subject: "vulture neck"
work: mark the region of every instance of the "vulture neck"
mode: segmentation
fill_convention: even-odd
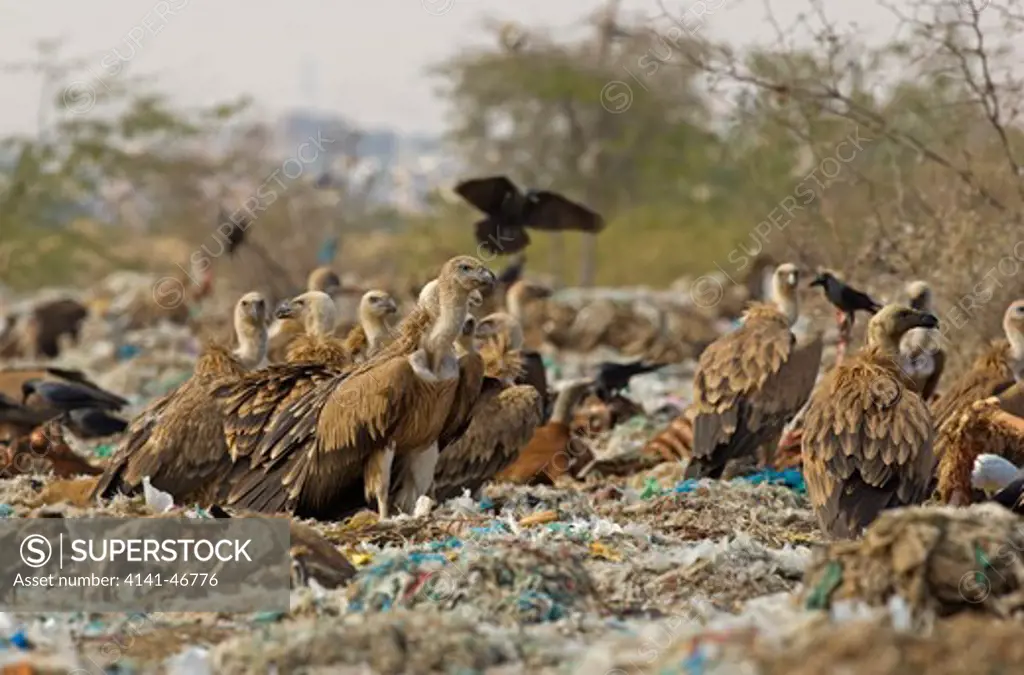
[[[566,426],[569,426],[572,420],[573,410],[583,397],[587,390],[586,386],[580,385],[570,385],[561,391],[558,395],[554,404],[550,421]]]
[[[432,328],[424,340],[422,346],[430,358],[432,368],[437,372],[441,365],[445,356],[451,353],[455,341],[460,335],[468,313],[467,302],[469,293],[453,282],[442,287],[439,283],[439,306],[437,315]]]
[[[335,326],[335,318],[332,312],[322,310],[316,311],[307,316],[305,323],[305,329],[308,336],[323,337],[330,335],[333,331]]]
[[[385,322],[378,316],[367,312],[362,314],[360,323],[366,336],[367,342],[367,351],[374,351],[382,345],[389,332],[389,329]]]
[[[1020,382],[1024,377],[1024,337],[1019,330],[1014,327],[1007,327],[1006,332],[1007,338],[1010,346],[1009,351],[1009,367],[1013,371],[1015,380]]]
[[[798,302],[795,296],[789,289],[782,287],[777,281],[774,288],[773,297],[774,303],[779,310],[786,316],[790,327],[795,325],[799,317],[799,307]]]
[[[522,286],[515,286],[506,294],[506,303],[508,314],[521,324],[523,320],[523,311]]]
[[[267,351],[267,334],[265,330],[256,329],[250,326],[240,325],[235,329],[239,344],[234,354],[246,369],[256,368],[264,359]]]
[[[868,333],[868,341],[869,345],[875,348],[885,355],[891,357],[894,361],[899,358],[900,352],[899,345],[902,335],[894,335],[892,331],[888,330],[883,327],[869,325]]]

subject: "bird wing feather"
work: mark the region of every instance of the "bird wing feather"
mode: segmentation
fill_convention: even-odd
[[[505,176],[492,176],[464,181],[456,185],[454,189],[462,198],[485,214],[492,215],[500,213],[503,203],[511,196],[519,195],[519,189]]]
[[[525,385],[503,386],[490,379],[473,409],[471,421],[463,435],[440,453],[435,471],[434,486],[436,496],[442,500],[457,496],[465,489],[474,490],[513,463],[521,450],[529,443],[535,430],[542,421],[541,399],[535,388]]]
[[[904,504],[917,503],[925,498],[936,462],[933,451],[934,429],[928,408],[913,388],[913,383],[899,372],[896,364],[887,367],[866,359],[859,359],[833,370],[814,393],[804,421],[802,448],[809,493],[813,504],[819,508],[835,500],[837,491],[849,490],[856,484],[883,491],[863,490],[865,494],[888,503],[892,500],[884,494],[894,493],[897,500]]]
[[[529,214],[529,221],[525,224],[533,229],[553,231],[568,230],[596,233],[602,231],[605,226],[605,221],[599,214],[557,193],[548,191],[538,191],[534,193],[536,202]]]

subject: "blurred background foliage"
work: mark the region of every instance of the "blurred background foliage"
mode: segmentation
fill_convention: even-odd
[[[446,138],[470,175],[505,173],[521,184],[561,190],[606,215],[609,225],[593,244],[579,235],[535,234],[529,266],[566,283],[665,285],[680,277],[717,270],[742,278],[741,260],[762,250],[810,266],[830,266],[868,288],[918,277],[928,278],[947,307],[976,287],[1021,238],[1020,110],[1021,85],[1017,63],[1023,16],[1016,1],[971,4],[976,0],[920,0],[893,15],[906,28],[901,41],[869,47],[858,35],[841,33],[811,4],[796,26],[780,29],[778,45],[742,51],[708,41],[669,7],[661,19],[622,17],[614,1],[577,36],[553,34],[542,26],[494,25],[490,46],[460,53],[426,71],[450,106]],[[64,90],[77,68],[53,45],[41,45],[37,68],[50,95],[40,106],[40,133],[1,141],[12,163],[0,171],[0,282],[16,289],[67,283],[87,284],[113,268],[172,269],[213,234],[222,204],[240,204],[284,159],[271,151],[271,129],[248,115],[248,100],[228,101],[204,110],[175,109],[159,92],[159,83],[119,77],[97,88],[95,105],[86,110]],[[440,185],[422,214],[371,205],[345,173],[345,155],[358,146],[359,134],[348,132],[343,142],[330,145],[333,195],[326,197],[313,170],[289,182],[250,231],[299,284],[328,237],[341,240],[335,264],[344,271],[396,285],[424,281],[447,255],[474,251],[471,210]],[[1014,272],[991,295],[987,310],[997,317],[1007,299],[1024,294],[1023,277]],[[260,266],[216,262],[241,287],[260,284]],[[777,217],[786,198],[800,202],[791,216]],[[967,329],[991,334],[991,316]]]

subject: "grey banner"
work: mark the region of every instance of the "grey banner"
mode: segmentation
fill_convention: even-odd
[[[209,612],[287,611],[289,606],[291,560],[288,520],[276,518],[191,519],[185,518],[77,519],[10,519],[0,521],[0,611],[172,612],[176,611]]]

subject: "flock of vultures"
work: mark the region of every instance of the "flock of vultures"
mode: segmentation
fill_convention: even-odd
[[[497,275],[475,256],[448,259],[435,278],[420,288],[412,309],[400,317],[400,302],[387,290],[370,290],[362,295],[355,327],[344,327],[334,298],[342,284],[331,268],[312,271],[305,291],[273,308],[260,292],[245,293],[233,307],[233,344],[207,343],[187,381],[153,402],[129,423],[116,415],[128,402],[94,384],[81,373],[43,365],[0,370],[0,440],[10,464],[21,447],[41,452],[57,477],[92,473],[91,501],[141,493],[147,484],[172,495],[176,503],[335,521],[369,508],[384,519],[478,490],[488,482],[548,482],[580,476],[577,470],[595,457],[586,444],[597,418],[602,431],[640,410],[625,394],[630,377],[665,365],[665,360],[602,363],[589,377],[550,387],[543,359],[525,337],[539,330],[524,305],[550,302],[551,290],[523,278],[523,260]],[[835,538],[854,538],[884,510],[938,500],[956,506],[989,499],[1017,511],[1024,485],[1016,467],[1024,458],[1024,398],[1016,382],[1024,370],[1024,300],[1009,305],[1003,319],[1005,338],[991,344],[959,379],[942,380],[945,356],[928,285],[920,280],[907,284],[905,302],[882,305],[828,271],[808,278],[796,265],[785,263],[768,270],[765,298],[752,298],[736,326],[701,346],[689,408],[645,446],[647,456],[687,463],[686,477],[722,479],[753,467],[800,465],[822,531]],[[519,253],[529,244],[528,229],[601,231],[601,217],[555,193],[521,192],[505,178],[463,182],[457,191],[486,214],[475,230],[481,246],[494,253]],[[840,340],[835,365],[823,373],[823,332],[798,329],[801,290],[817,286],[837,311]],[[117,435],[120,443],[104,467],[77,457],[62,441],[65,432],[88,439]],[[864,345],[849,347],[856,314],[868,315]]]

